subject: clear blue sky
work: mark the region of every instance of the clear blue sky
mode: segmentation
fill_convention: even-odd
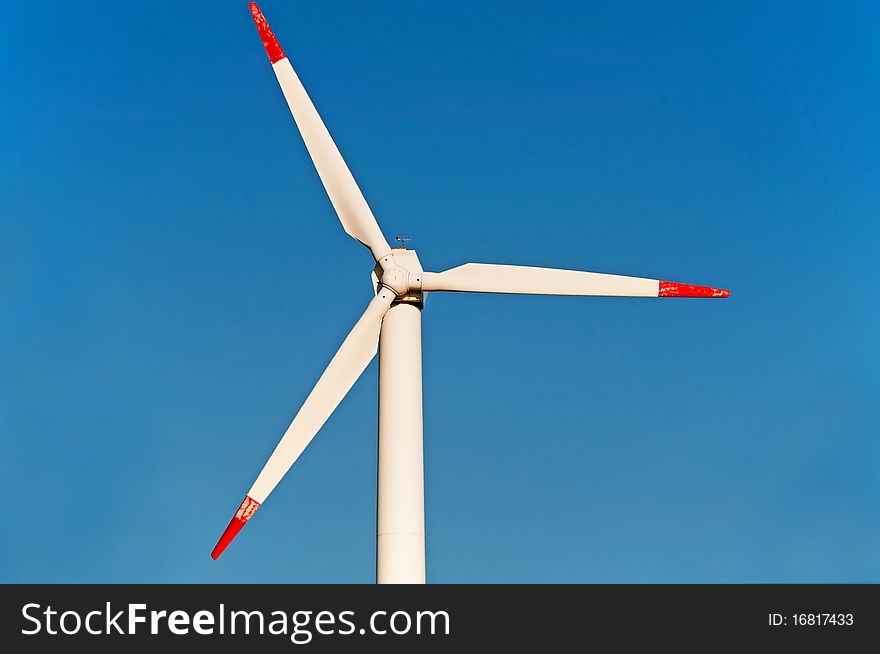
[[[262,9],[298,70],[389,238],[406,230],[427,269],[440,270],[469,261],[545,265],[645,276],[732,288],[729,301],[431,295],[423,318],[428,576],[432,582],[799,582],[880,581],[880,435],[877,276],[880,155],[880,12],[874,3],[688,3],[684,4],[559,2],[325,3],[263,0]],[[370,582],[374,578],[377,387],[374,362],[287,477],[218,563],[208,553],[277,440],[370,297],[370,253],[343,233],[295,130],[244,0],[216,2],[11,3],[0,26],[0,472],[6,506],[0,542],[0,582]]]

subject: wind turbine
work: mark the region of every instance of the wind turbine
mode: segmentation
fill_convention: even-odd
[[[377,553],[377,583],[425,583],[421,337],[421,315],[425,293],[437,291],[592,296],[728,298],[729,290],[650,279],[588,272],[522,266],[469,263],[438,273],[423,271],[415,251],[389,246],[353,177],[289,61],[256,3],[250,2],[251,13],[283,93],[309,153],[345,231],[369,249],[376,263],[372,274],[376,293],[316,384],[264,466],[212,552],[216,560],[277,485],[379,351],[379,427]]]

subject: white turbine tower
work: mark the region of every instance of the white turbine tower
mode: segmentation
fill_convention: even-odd
[[[728,290],[633,277],[547,268],[469,263],[440,273],[424,272],[415,251],[390,247],[355,181],[304,88],[255,2],[249,6],[275,73],[310,156],[346,232],[371,250],[376,263],[373,273],[376,294],[338,350],[264,466],[211,554],[216,560],[284,476],[379,351],[379,416],[377,582],[382,583],[425,583],[421,338],[421,313],[425,292],[443,291],[591,296],[665,297],[728,297]]]

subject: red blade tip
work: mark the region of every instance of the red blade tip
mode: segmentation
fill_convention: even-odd
[[[238,509],[213,550],[211,554],[212,559],[217,560],[229,544],[241,530],[260,505],[260,503],[254,500],[247,495]]]
[[[725,298],[729,297],[730,291],[726,289],[663,281],[659,281],[659,288],[658,297],[696,297],[719,298]]]
[[[249,7],[251,11],[253,19],[260,35],[262,42],[272,64],[286,57],[284,52],[273,33],[256,2],[250,2]]]

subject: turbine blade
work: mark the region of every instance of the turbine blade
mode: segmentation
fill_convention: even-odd
[[[377,353],[381,323],[395,296],[384,288],[371,302],[346,338],[309,395],[258,476],[212,552],[212,557],[216,560],[280,481],[326,421]]]
[[[589,296],[664,297],[711,297],[724,298],[729,296],[729,290],[634,277],[589,272],[521,266],[470,263],[439,273],[426,272],[422,274],[421,291],[441,291]]]
[[[285,98],[305,144],[333,206],[346,232],[370,249],[376,261],[389,254],[391,249],[380,229],[363,195],[302,84],[256,3],[252,1],[249,6],[255,23]]]

